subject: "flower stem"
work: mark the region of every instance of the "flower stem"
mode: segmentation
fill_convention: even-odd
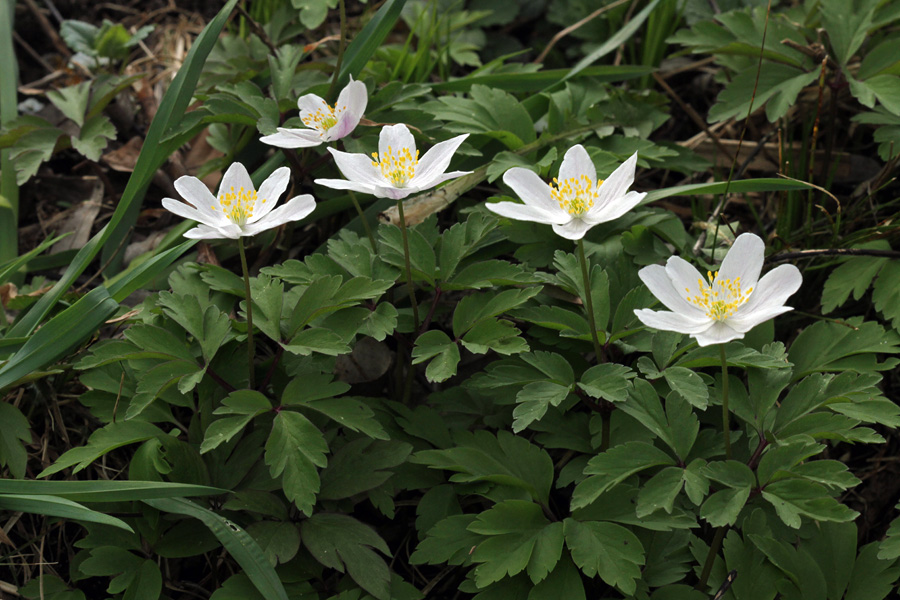
[[[726,460],[730,460],[732,455],[731,449],[730,438],[729,407],[729,385],[727,361],[725,348],[723,344],[719,344],[722,369],[722,417],[725,451]]]
[[[249,272],[243,240],[243,237],[238,237],[238,244],[245,288],[247,316],[248,354],[248,380],[250,389],[254,389],[254,357],[255,353],[253,335],[252,310],[252,303],[250,285]]]
[[[706,586],[713,567],[715,557],[720,549],[727,530],[727,526],[721,526],[716,531],[702,570],[699,581],[696,588],[702,592]]]
[[[587,309],[588,317],[592,340],[594,346],[596,358],[595,360],[600,361],[602,354],[602,348],[598,338],[593,307],[591,283],[584,248],[583,239],[578,239],[578,247],[581,267],[584,284],[585,296],[583,299]]]
[[[348,190],[351,199],[360,219],[361,219],[363,226],[373,251],[373,253],[377,254],[377,248],[375,239],[371,228],[367,218],[361,206],[352,190]]]
[[[409,296],[413,312],[414,328],[413,332],[418,330],[420,324],[418,310],[412,278],[408,236],[402,200],[397,201],[399,219],[403,245],[405,265],[405,271]]]

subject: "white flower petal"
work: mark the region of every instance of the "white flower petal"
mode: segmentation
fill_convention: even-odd
[[[564,220],[559,222],[566,222],[570,217],[567,211],[562,210],[551,195],[549,185],[545,182],[535,173],[528,169],[520,167],[514,167],[507,170],[503,175],[503,180],[526,205],[537,207],[552,213],[559,213]]]
[[[598,223],[612,221],[622,216],[640,203],[642,199],[646,196],[646,193],[640,193],[631,191],[620,198],[615,199],[609,202],[605,205],[588,211],[584,218],[590,222]]]
[[[411,155],[416,157],[416,144],[414,138],[405,124],[397,124],[383,127],[380,133],[379,140],[379,160],[382,160],[392,152],[395,157],[400,153],[403,148],[408,148]]]
[[[782,305],[780,306],[772,306],[765,308],[759,309],[751,313],[744,315],[735,314],[726,320],[727,324],[734,329],[741,332],[747,332],[762,323],[782,314],[794,309],[791,307]]]
[[[760,279],[746,303],[740,307],[730,319],[756,319],[756,313],[766,313],[783,306],[785,301],[799,289],[802,283],[802,276],[798,268],[792,265],[785,264],[774,269]]]
[[[333,189],[342,190],[350,190],[363,193],[374,194],[376,189],[376,186],[359,182],[342,179],[315,179],[313,183]]]
[[[367,106],[368,97],[365,84],[360,81],[351,80],[343,89],[339,95],[335,108],[341,111],[338,121],[326,134],[327,142],[343,138],[354,130],[358,124]]]
[[[736,339],[740,339],[744,337],[744,333],[736,331],[730,327],[726,322],[720,321],[714,321],[712,325],[704,332],[692,335],[696,340],[699,346],[705,346],[724,343]]]
[[[174,184],[176,191],[186,200],[191,203],[204,218],[186,217],[195,220],[207,222],[221,222],[227,219],[218,207],[218,203],[216,199],[204,183],[196,177],[188,176],[182,176],[177,179]]]
[[[636,166],[637,152],[636,152],[623,163],[600,185],[592,212],[601,210],[621,197],[625,195],[627,191],[633,183]]]
[[[596,224],[590,223],[580,218],[573,218],[566,223],[560,224],[553,224],[552,227],[555,233],[567,239],[574,240],[579,240],[586,234],[589,229]]]
[[[571,216],[567,214],[563,215],[550,212],[540,207],[523,204],[519,204],[512,202],[498,202],[485,205],[487,209],[501,216],[517,220],[527,221],[548,224],[563,224],[571,220]]]
[[[191,239],[221,239],[225,238],[232,239],[238,239],[241,235],[240,227],[230,222],[221,226],[210,226],[205,224],[201,224],[185,233],[184,237]]]
[[[667,261],[665,269],[669,277],[676,292],[680,295],[687,301],[690,297],[698,295],[701,286],[707,286],[705,280],[701,275],[698,270],[685,260],[677,256],[672,256]]]
[[[694,335],[705,331],[710,328],[712,321],[711,319],[701,322],[691,320],[678,313],[665,311],[655,311],[648,309],[638,309],[633,312],[643,324],[654,329]]]
[[[282,148],[290,149],[312,147],[319,145],[324,141],[321,133],[315,129],[299,129],[277,128],[278,133],[261,137],[260,141],[266,144]]]
[[[688,302],[676,289],[666,268],[660,265],[651,265],[641,269],[638,273],[640,279],[660,302],[672,311],[692,321],[709,323],[709,319],[703,311]]]
[[[728,251],[719,268],[717,279],[721,281],[728,280],[734,280],[740,277],[741,288],[745,291],[756,285],[763,265],[765,249],[765,244],[760,237],[750,233],[746,233],[737,237],[733,245]]]
[[[410,195],[420,191],[416,188],[400,188],[388,185],[375,185],[372,193],[379,198],[388,198],[398,200],[405,198]]]
[[[237,193],[243,188],[251,191],[255,190],[251,179],[244,165],[238,162],[233,162],[224,175],[220,184],[217,196],[221,196],[223,193],[233,191]]]
[[[183,218],[203,223],[213,224],[212,220],[195,208],[183,202],[169,198],[163,198],[162,203],[163,207],[175,214]]]
[[[290,176],[290,169],[287,167],[280,167],[273,172],[261,185],[257,195],[257,200],[253,210],[254,216],[247,220],[248,224],[258,222],[273,210],[279,198],[285,191],[288,185]]]
[[[332,155],[339,170],[349,180],[372,186],[376,185],[383,186],[388,183],[382,174],[378,167],[374,166],[371,158],[361,153],[349,153],[340,151],[329,147],[328,150]]]
[[[307,116],[311,116],[318,111],[322,111],[323,113],[327,113],[330,111],[330,107],[324,99],[315,94],[307,94],[298,98],[297,105],[300,112],[301,121]]]
[[[569,149],[565,154],[559,170],[558,180],[562,182],[571,178],[578,179],[583,175],[587,175],[591,182],[592,187],[597,181],[596,170],[594,164],[585,148],[578,143]]]
[[[471,171],[456,171],[452,172],[439,174],[438,177],[425,182],[421,182],[415,178],[408,183],[404,188],[408,187],[414,192],[426,190],[434,187],[448,180],[471,174]]]
[[[417,164],[413,178],[407,183],[411,187],[418,187],[422,189],[430,188],[437,184],[440,177],[447,169],[454,154],[462,142],[467,138],[469,134],[464,134],[436,144],[425,153]]]
[[[276,227],[285,223],[302,219],[311,213],[315,208],[316,204],[312,195],[307,194],[295,197],[272,211],[262,219],[254,223],[244,226],[244,235],[252,235]]]

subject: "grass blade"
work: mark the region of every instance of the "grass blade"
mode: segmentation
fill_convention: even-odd
[[[3,479],[0,483],[0,494],[6,495],[53,496],[73,501],[94,502],[136,501],[140,500],[164,498],[217,495],[227,493],[226,490],[200,485],[150,481],[111,481],[103,480],[81,481],[50,481]]]
[[[0,0],[0,124],[5,124],[17,116],[17,103],[18,73],[13,43],[14,0]],[[18,253],[18,219],[19,207],[18,188],[15,171],[10,157],[11,149],[2,149],[0,153],[0,263],[15,259]]]
[[[723,194],[727,188],[729,192],[746,193],[809,189],[810,185],[805,182],[775,178],[760,178],[735,181],[732,181],[729,186],[728,182],[719,182],[684,185],[661,189],[649,192],[645,198],[641,201],[641,205],[672,196],[689,196],[709,194]]]
[[[110,525],[133,533],[131,527],[119,519],[90,509],[70,500],[51,496],[43,496],[4,494],[0,494],[0,509],[52,516],[81,521],[85,521]]]
[[[349,77],[359,73],[393,28],[400,16],[401,11],[407,0],[387,0],[348,46],[345,53],[338,79],[338,87],[343,87],[349,81]]]
[[[252,537],[237,525],[211,511],[185,499],[158,499],[143,501],[147,504],[161,511],[194,517],[204,523],[238,563],[259,592],[269,600],[288,600],[287,594],[277,574],[260,547]]]

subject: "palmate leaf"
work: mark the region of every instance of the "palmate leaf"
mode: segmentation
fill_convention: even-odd
[[[25,474],[27,459],[27,453],[22,443],[31,443],[31,431],[29,422],[19,409],[7,402],[0,402],[0,465],[8,467],[11,474],[17,478],[22,478]]]
[[[265,445],[265,461],[273,478],[281,476],[283,489],[288,498],[295,502],[299,509],[307,515],[312,514],[316,496],[320,487],[320,479],[316,467],[323,468],[327,463],[326,456],[328,446],[321,432],[303,414],[283,409],[274,419],[272,431]]]
[[[864,322],[861,316],[848,319],[845,324],[820,321],[815,323],[803,330],[791,346],[789,353],[790,360],[794,363],[794,380],[810,373],[848,370],[859,371],[868,371],[890,369],[898,363],[897,358],[889,358],[879,364],[877,354],[900,354],[900,333],[886,330],[876,322]]]
[[[429,529],[426,536],[410,557],[410,564],[440,564],[461,565],[470,563],[473,550],[484,538],[468,529],[469,525],[475,520],[476,515],[466,514],[449,516],[439,521]]]
[[[431,359],[426,370],[426,378],[433,382],[441,382],[455,375],[460,358],[459,346],[445,333],[439,330],[432,330],[424,333],[416,339],[416,344],[412,351],[412,365],[419,364]]]
[[[468,527],[469,531],[488,537],[479,543],[472,554],[472,561],[480,564],[475,570],[475,583],[481,589],[505,577],[526,571],[533,584],[541,583],[554,568],[561,557],[564,533],[562,522],[550,523],[544,515],[540,506],[530,501],[518,500],[507,500],[480,514]]]
[[[844,522],[851,521],[857,517],[859,513],[838,502],[829,495],[825,487],[814,482],[795,479],[786,479],[769,484],[762,490],[762,497],[771,503],[778,515],[786,525],[796,529],[800,527],[802,515],[819,521],[829,521]]]
[[[318,513],[303,521],[301,528],[301,535],[303,543],[315,559],[323,565],[341,572],[347,572],[354,581],[378,600],[390,600],[390,574],[387,564],[375,551],[376,550],[390,557],[390,550],[382,538],[372,529],[348,515],[325,513]]]
[[[568,517],[564,522],[566,546],[570,549],[573,561],[589,578],[599,575],[604,582],[617,588],[627,595],[633,594],[636,588],[636,580],[640,579],[641,567],[645,561],[643,546],[636,536],[627,529],[617,524],[595,521],[579,521]]]
[[[460,432],[455,435],[456,447],[443,450],[426,450],[418,452],[410,458],[411,462],[456,472],[449,479],[455,482],[468,482],[485,481],[524,490],[537,502],[544,503],[548,502],[553,476],[553,463],[548,453],[524,439],[502,430],[495,435],[483,430],[474,433]]]
[[[136,420],[114,422],[94,431],[89,438],[87,445],[69,450],[59,457],[55,463],[42,471],[37,477],[46,477],[74,465],[73,472],[77,472],[89,466],[94,460],[119,447],[166,435],[163,431],[153,424]]]
[[[645,442],[631,441],[613,448],[592,458],[583,472],[590,476],[577,485],[573,493],[571,504],[572,510],[586,507],[603,494],[631,475],[656,466],[667,465],[674,465],[675,461],[666,453]]]
[[[440,97],[437,101],[425,103],[421,109],[448,123],[447,129],[453,132],[478,133],[498,139],[510,150],[515,150],[536,140],[533,122],[528,112],[514,96],[501,90],[481,85],[472,85],[469,92],[470,98],[448,95]]]

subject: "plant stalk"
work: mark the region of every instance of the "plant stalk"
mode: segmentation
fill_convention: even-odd
[[[595,349],[596,361],[600,362],[602,354],[602,347],[598,339],[593,307],[591,283],[584,248],[583,240],[579,239],[577,243],[578,247],[585,292],[584,302],[586,306],[588,315],[588,319],[591,332],[592,341]]]
[[[414,327],[414,331],[418,331],[420,324],[419,317],[411,271],[411,266],[409,246],[408,235],[404,213],[402,200],[397,201],[399,221],[399,226],[401,230],[402,240],[404,253],[405,269],[408,291],[413,313]]]
[[[715,557],[720,549],[727,530],[727,526],[721,526],[716,531],[702,570],[699,581],[696,587],[699,591],[703,592],[707,584],[714,562]]]
[[[238,237],[238,245],[245,289],[247,319],[248,359],[248,381],[250,390],[254,388],[254,360],[255,352],[253,335],[252,302],[248,265],[244,246],[243,237]]]
[[[730,460],[732,455],[731,449],[730,438],[729,405],[729,385],[727,361],[725,348],[723,344],[719,344],[722,369],[722,419],[726,460]]]

